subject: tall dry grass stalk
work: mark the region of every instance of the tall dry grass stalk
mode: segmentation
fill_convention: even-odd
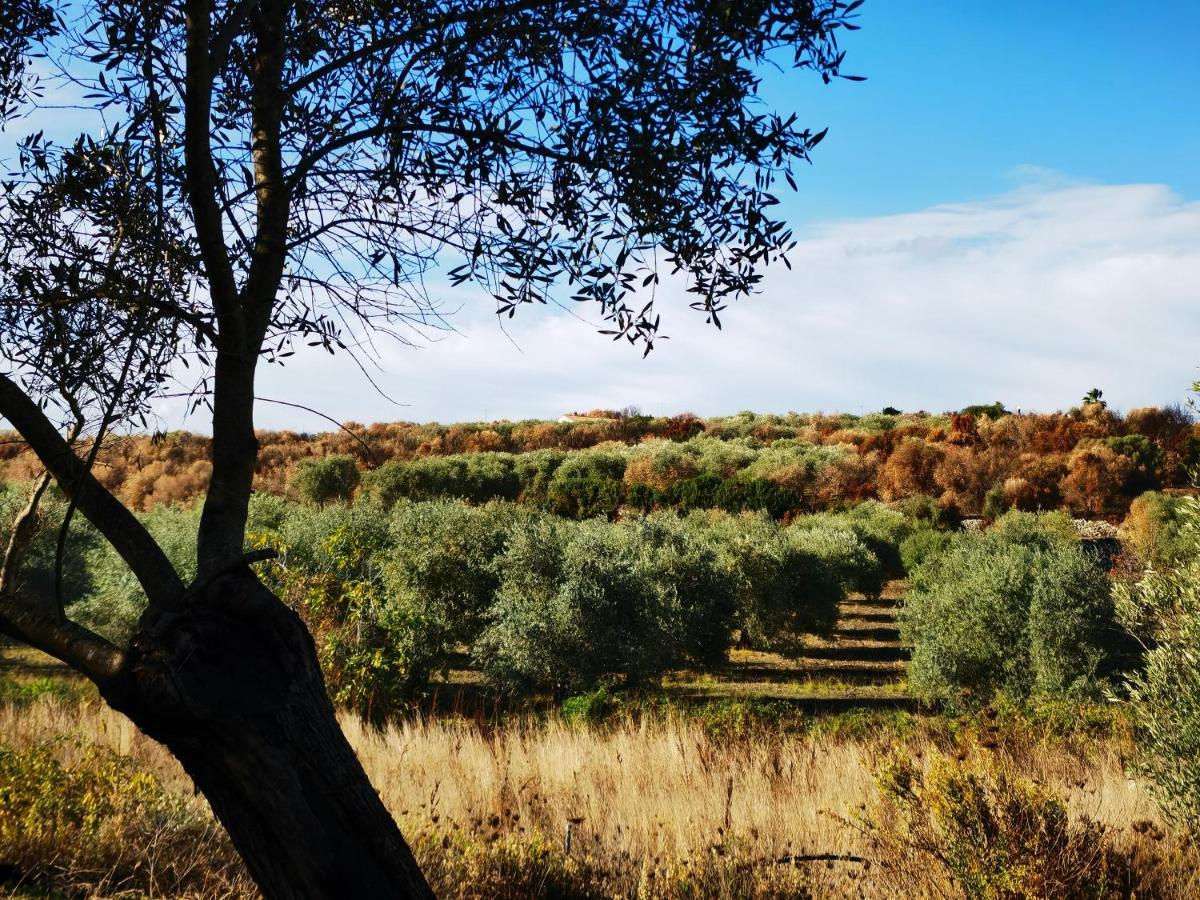
[[[485,880],[513,858],[493,858],[477,848],[538,846],[538,865],[560,865],[564,827],[573,820],[572,869],[597,889],[578,896],[675,896],[664,888],[671,878],[687,880],[687,872],[725,873],[694,896],[730,896],[800,892],[804,883],[819,896],[884,896],[889,893],[868,865],[848,858],[870,856],[872,846],[857,822],[880,799],[874,773],[884,755],[900,752],[917,761],[945,755],[1003,760],[1065,802],[1072,816],[1097,820],[1119,841],[1151,840],[1164,827],[1146,790],[1123,772],[1121,742],[1098,738],[1078,748],[1050,741],[1010,740],[987,746],[976,738],[895,737],[883,733],[873,738],[783,734],[765,727],[744,737],[717,739],[698,722],[675,718],[585,728],[554,720],[487,729],[456,720],[414,721],[376,733],[352,717],[342,724],[384,800],[418,842],[418,850],[446,896],[489,896],[452,880],[469,877]],[[190,782],[171,757],[120,716],[98,705],[69,706],[45,699],[23,708],[0,708],[0,736],[10,746],[30,745],[68,735],[105,746],[133,759],[173,791],[190,795]],[[474,868],[448,867],[441,853],[474,854]],[[812,855],[847,857],[816,863],[793,859]],[[522,896],[496,888],[490,896]],[[66,741],[61,752],[70,758],[72,744]]]

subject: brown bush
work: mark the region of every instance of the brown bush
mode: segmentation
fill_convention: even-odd
[[[1130,502],[1129,483],[1134,471],[1133,461],[1100,444],[1090,444],[1078,448],[1070,455],[1066,474],[1061,483],[1061,492],[1064,503],[1074,512],[1095,516],[1121,516]]]
[[[845,503],[854,503],[873,498],[876,492],[876,481],[881,455],[877,452],[850,455],[817,470],[812,487],[814,505],[818,508],[829,508]]]
[[[702,433],[705,429],[704,422],[693,413],[685,413],[668,418],[662,433],[664,437],[677,441],[683,441]]]
[[[683,481],[698,474],[698,469],[694,461],[681,453],[672,454],[649,453],[630,460],[625,469],[624,480],[627,485],[642,485],[655,490],[664,491]]]
[[[947,443],[960,446],[974,446],[980,443],[980,439],[975,416],[968,414],[951,414],[951,427],[946,439]]]
[[[945,449],[940,445],[930,445],[916,438],[909,438],[897,446],[879,470],[878,487],[880,498],[888,502],[919,494],[934,495],[939,493],[935,476],[935,472],[945,453]]]

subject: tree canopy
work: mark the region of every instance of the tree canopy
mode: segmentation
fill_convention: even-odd
[[[599,304],[614,334],[652,346],[659,322],[650,289],[664,272],[683,272],[700,310],[716,323],[728,299],[753,291],[764,265],[788,249],[792,232],[771,213],[776,190],[823,136],[756,101],[764,66],[788,64],[838,78],[843,57],[835,39],[856,3],[544,2],[471,3],[241,2],[123,2],[61,5],[24,0],[5,13],[1,96],[8,125],[51,87],[71,86],[96,113],[96,128],[65,147],[34,134],[22,139],[15,174],[3,185],[3,350],[40,395],[66,385],[87,399],[121,392],[123,408],[138,412],[183,358],[207,375],[218,334],[235,333],[273,359],[291,352],[293,339],[356,346],[369,330],[429,326],[439,315],[422,279],[436,263],[456,282],[480,285],[507,315],[522,305],[570,298]]]

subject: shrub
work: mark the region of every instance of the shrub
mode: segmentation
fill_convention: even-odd
[[[1085,695],[1094,687],[1093,680],[1111,675],[1123,656],[1124,646],[1114,620],[1114,609],[1109,579],[1092,559],[1077,551],[1074,545],[1065,544],[1040,554],[1033,583],[1027,630],[1034,694],[1045,697]]]
[[[0,743],[0,861],[21,873],[24,883],[15,887],[17,895],[77,896],[85,884],[88,896],[235,896],[250,890],[249,878],[221,829],[209,817],[166,791],[153,776],[137,769],[128,758],[94,747],[75,753],[69,764],[60,760],[63,741],[17,749]]]
[[[420,621],[389,613],[382,568],[393,540],[386,518],[368,504],[354,507],[296,508],[276,533],[259,536],[262,543],[276,545],[284,552],[280,561],[264,570],[272,585],[301,615],[314,638],[331,697],[338,704],[352,708],[369,721],[380,723],[422,690],[438,648],[421,637]]]
[[[1177,511],[1183,525],[1177,562],[1162,571],[1149,570],[1135,586],[1118,586],[1117,593],[1124,621],[1150,645],[1141,670],[1130,675],[1127,682],[1135,718],[1139,749],[1138,768],[1152,780],[1157,796],[1166,813],[1195,829],[1200,829],[1200,655],[1200,541],[1200,503],[1188,497]]]
[[[591,692],[570,696],[563,701],[561,710],[564,719],[570,722],[585,724],[593,724],[601,722],[611,714],[618,706],[618,700],[605,685]]]
[[[851,543],[826,534],[805,536],[797,529],[783,529],[764,513],[745,513],[736,516],[712,512],[691,514],[687,520],[689,526],[702,530],[713,544],[723,567],[734,577],[737,602],[737,623],[745,640],[758,645],[769,645],[783,638],[805,632],[823,632],[832,627],[845,589],[841,579],[853,570],[851,561],[859,560]]]
[[[592,690],[605,679],[627,674],[633,681],[647,675],[653,658],[646,645],[656,643],[644,618],[650,591],[615,529],[602,522],[590,521],[574,527],[547,518],[516,526],[500,565],[500,586],[489,625],[475,645],[472,654],[489,680],[512,691],[574,693]]]
[[[997,482],[990,487],[984,496],[981,508],[982,515],[985,519],[994,520],[999,518],[1016,505],[1011,499],[1007,487],[1007,482]]]
[[[557,469],[567,457],[567,453],[560,450],[536,450],[514,456],[514,471],[519,487],[519,498],[522,502],[541,507],[547,504],[550,484]]]
[[[882,569],[882,576],[899,576],[903,571],[899,551],[900,544],[913,529],[913,523],[901,512],[876,501],[866,501],[840,513],[824,513],[794,519],[794,524],[801,527],[818,527],[829,526],[851,531],[874,553]]]
[[[813,508],[826,509],[843,504],[860,502],[874,495],[880,452],[871,452],[863,454],[850,454],[822,469],[816,475],[810,504]]]
[[[930,444],[918,438],[909,438],[898,445],[879,470],[878,483],[880,497],[887,502],[914,495],[928,495],[939,493],[935,473],[944,456],[944,448],[939,445]]]
[[[1133,860],[1113,843],[1102,824],[1069,815],[1066,804],[1032,781],[1019,776],[1010,763],[980,764],[937,756],[926,771],[917,763],[897,755],[885,763],[877,774],[881,802],[867,822],[867,833],[881,862],[883,883],[904,896],[959,896],[981,900],[1022,897],[1091,899],[1099,897],[1142,896]]]
[[[1192,546],[1192,538],[1186,533],[1187,509],[1191,501],[1185,498],[1168,496],[1157,492],[1145,492],[1134,500],[1120,530],[1121,538],[1143,564],[1159,568],[1166,567],[1185,556]]]
[[[725,662],[735,618],[737,599],[736,575],[721,564],[718,552],[707,535],[689,526],[672,513],[661,513],[646,518],[622,523],[636,555],[639,569],[650,584],[653,594],[649,615],[655,621],[650,630],[665,641],[658,649],[664,669],[682,666],[705,669]]]
[[[298,465],[293,484],[294,488],[302,500],[320,505],[333,501],[349,502],[360,479],[360,473],[356,462],[352,456],[336,454],[317,459],[305,459]]]
[[[431,457],[403,462],[393,461],[385,464],[368,476],[365,487],[371,499],[385,509],[389,509],[402,499],[418,501],[457,498],[480,504],[495,499],[516,499],[523,488],[516,461],[521,458],[502,452],[478,452],[442,457]]]
[[[723,482],[717,493],[718,507],[730,511],[762,511],[775,518],[780,518],[803,503],[803,497],[787,486],[765,478],[730,479]]]
[[[1116,515],[1123,511],[1129,494],[1131,481],[1136,466],[1129,458],[1102,444],[1090,443],[1075,450],[1069,458],[1067,473],[1062,482],[1062,494],[1065,505],[1082,514],[1097,516]]]
[[[292,508],[291,504],[282,497],[257,491],[250,496],[247,521],[247,535],[252,535],[278,531],[283,525]]]
[[[916,571],[899,618],[904,636],[914,646],[909,675],[913,693],[927,701],[944,701],[952,705],[988,701],[999,693],[1021,700],[1036,696],[1085,693],[1096,688],[1096,680],[1108,672],[1116,655],[1111,592],[1107,576],[1081,553],[1077,542],[1063,532],[1065,517],[1014,512],[1003,517],[991,530],[954,541],[943,555],[930,557]]]
[[[405,462],[393,461],[386,463],[367,477],[365,488],[370,498],[385,509],[389,509],[402,499],[417,500],[430,500],[451,497],[465,497],[468,491],[467,464],[465,456],[447,456],[443,457],[429,457]]]
[[[283,562],[289,570],[314,574],[334,574],[353,579],[373,579],[378,576],[382,554],[389,548],[391,542],[387,519],[369,505],[357,504],[353,506],[319,508],[292,505],[277,531],[268,539],[280,541]]]
[[[515,500],[520,492],[521,484],[515,469],[513,456],[507,453],[489,452],[466,453],[463,474],[463,483],[456,495],[477,503],[482,503],[492,500]]]
[[[705,473],[681,482],[675,486],[667,498],[684,511],[726,508],[729,498],[725,492],[728,482],[719,476],[709,473]]]
[[[773,482],[790,493],[798,506],[812,490],[817,477],[823,470],[853,455],[854,451],[844,445],[821,445],[793,439],[780,439],[760,451],[754,461],[742,470],[741,477],[748,482],[758,479],[765,479]]]
[[[818,527],[789,527],[786,533],[793,547],[816,558],[821,565],[810,577],[810,581],[803,595],[810,610],[810,623],[805,627],[792,630],[827,632],[832,627],[836,618],[836,603],[848,592],[857,592],[877,597],[884,584],[884,572],[880,560],[865,542],[851,529],[825,525]],[[832,576],[832,585],[828,576]]]
[[[1120,455],[1129,459],[1133,467],[1130,477],[1130,489],[1147,489],[1157,486],[1159,482],[1158,474],[1163,458],[1162,450],[1144,434],[1132,433],[1121,436],[1111,437],[1105,440],[1105,445]]]
[[[935,483],[940,490],[939,498],[942,505],[965,514],[975,514],[981,511],[989,488],[1007,468],[1007,460],[1000,458],[996,453],[967,446],[948,445],[944,449],[944,454],[934,470]]]
[[[698,474],[698,467],[693,455],[685,451],[679,444],[667,441],[642,444],[632,455],[624,473],[624,480],[627,487],[644,486],[656,492],[666,492],[679,483],[694,477]]]
[[[1010,488],[1006,480],[1005,489],[1006,497],[1011,507],[1027,511],[1049,510],[1057,508],[1062,503],[1061,490],[1062,483],[1067,471],[1065,459],[1061,454],[1041,455],[1026,452],[1017,459],[1013,480],[1017,482]]]
[[[955,542],[956,536],[949,532],[936,530],[929,528],[919,528],[903,540],[899,549],[902,564],[905,572],[912,573],[925,563],[948,552]]]
[[[1012,415],[1002,402],[996,401],[990,404],[978,404],[967,406],[960,413],[965,416],[970,416],[976,419],[987,417],[993,420]]]
[[[1013,543],[1037,549],[1045,550],[1066,545],[1077,546],[1078,534],[1070,517],[1061,512],[1054,512],[1034,514],[1017,511],[1011,511],[996,521],[987,532],[992,539],[1002,543]]]
[[[942,506],[935,497],[924,495],[915,495],[890,504],[891,508],[899,512],[917,527],[923,526],[943,530],[954,530],[960,528],[962,520],[956,509]]]
[[[547,488],[547,505],[551,511],[570,518],[583,519],[600,516],[612,517],[622,501],[625,460],[617,454],[596,451],[569,455],[557,468]]]
[[[55,601],[55,567],[60,527],[66,512],[67,505],[59,489],[53,484],[42,497],[26,547],[20,556],[13,589],[22,600],[39,609],[50,609]],[[83,516],[75,512],[64,548],[62,598],[67,604],[87,595],[92,591],[92,581],[86,560],[105,545],[98,533]],[[29,482],[0,486],[0,554],[6,552],[15,520],[27,505],[33,485]]]
[[[72,618],[113,640],[123,644],[131,637],[146,603],[145,596],[138,581],[126,563],[108,543],[94,539],[84,559],[87,587],[70,609]],[[163,550],[180,577],[188,584],[196,575],[196,539],[202,504],[196,503],[189,506],[160,505],[139,517]]]
[[[1159,408],[1144,408],[1131,410],[1127,413],[1125,423],[1132,433],[1146,435],[1160,452],[1159,471],[1164,483],[1177,484],[1187,483],[1190,468],[1197,463],[1196,451],[1198,444],[1194,435],[1194,417],[1191,411],[1176,405]]]
[[[691,454],[695,455],[701,472],[722,479],[730,478],[750,464],[757,457],[758,442],[749,439],[739,438],[724,440],[706,434],[687,441],[684,446]]]

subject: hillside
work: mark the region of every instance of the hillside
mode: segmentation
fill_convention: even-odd
[[[1065,509],[1081,517],[1118,519],[1144,490],[1186,487],[1189,469],[1200,461],[1200,427],[1179,407],[1136,409],[1122,415],[1095,404],[1050,414],[1009,414],[998,404],[945,415],[922,413],[738,415],[704,419],[687,414],[670,417],[626,416],[602,411],[565,420],[442,424],[384,423],[313,435],[280,430],[260,432],[256,490],[283,496],[294,489],[297,470],[305,461],[337,454],[350,455],[363,473],[383,469],[390,488],[410,497],[458,495],[466,499],[531,499],[566,457],[585,468],[600,459],[611,492],[609,513],[622,505],[767,508],[778,516],[835,507],[867,499],[893,501],[919,495],[935,497],[942,507],[967,516],[1006,509]],[[155,436],[135,435],[112,439],[99,455],[98,475],[121,499],[140,510],[201,497],[207,484],[209,439],[184,431]],[[13,435],[0,435],[0,482],[34,478],[40,468]]]

